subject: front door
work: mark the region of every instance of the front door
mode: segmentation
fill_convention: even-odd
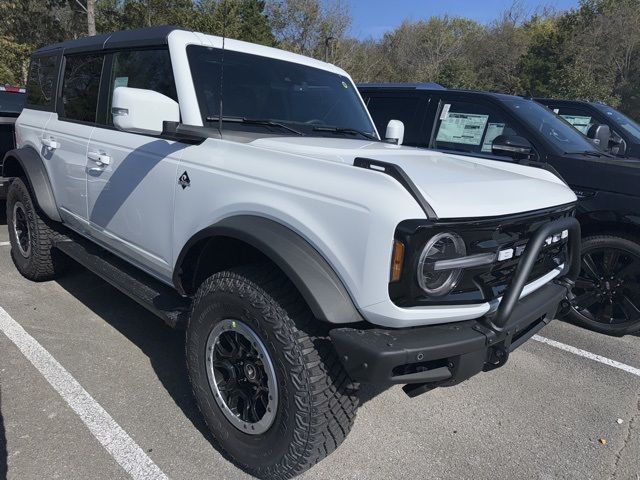
[[[173,196],[179,180],[178,164],[185,145],[161,138],[119,131],[114,128],[109,110],[105,108],[105,114],[92,134],[88,147],[86,159],[87,175],[86,185],[90,234],[100,242],[129,259],[152,274],[164,279],[170,278],[172,254]],[[114,53],[109,70],[105,75],[109,86],[107,104],[111,104],[112,92],[118,85],[152,90],[177,99],[168,50],[140,50]]]

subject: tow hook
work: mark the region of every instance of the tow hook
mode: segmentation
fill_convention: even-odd
[[[576,297],[572,290],[575,284],[576,283],[566,277],[556,281],[556,283],[566,288],[567,293],[560,305],[559,312],[562,315],[566,314],[569,310],[577,305]]]
[[[485,372],[493,370],[498,368],[504,365],[507,361],[509,357],[509,350],[504,347],[503,345],[499,345],[490,350],[490,354],[488,359],[483,369]]]

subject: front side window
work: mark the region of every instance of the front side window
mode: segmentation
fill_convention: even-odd
[[[95,122],[98,100],[98,95],[104,55],[94,54],[87,55],[77,55],[66,57],[62,88],[62,106],[61,117],[66,119],[85,122]]]
[[[216,126],[222,114],[223,128],[250,130],[263,127],[240,120],[262,120],[273,124],[265,127],[273,133],[291,134],[290,128],[299,133],[322,136],[339,135],[362,138],[357,132],[363,132],[367,137],[375,135],[375,130],[355,87],[348,77],[320,69],[296,63],[255,55],[198,46],[189,46],[187,51],[196,92],[205,125]],[[274,123],[284,124],[286,128],[274,128]]]
[[[620,112],[612,108],[605,105],[597,105],[596,107],[603,113],[623,130],[633,138],[634,142],[640,143],[640,125],[636,122]]]
[[[45,56],[33,58],[30,65],[27,81],[27,105],[38,107],[52,107],[55,93],[55,87],[58,73],[56,56]]]
[[[587,135],[591,127],[600,123],[588,112],[584,109],[579,108],[562,106],[551,109],[560,116],[578,130],[584,135]]]
[[[513,124],[497,109],[491,106],[478,103],[455,101],[442,101],[439,117],[437,121],[433,145],[435,149],[451,150],[478,153],[492,153],[492,145],[495,138],[501,135],[510,136],[521,136]]]
[[[157,92],[178,101],[169,52],[165,49],[157,50],[143,50],[116,52],[113,57],[113,64],[110,82],[109,100],[108,104],[111,105],[113,91],[118,87],[127,87],[150,90]],[[108,114],[108,122],[112,125],[112,116]]]
[[[518,118],[532,130],[536,132],[561,154],[582,153],[598,155],[603,154],[596,146],[570,124],[546,107],[532,100],[517,97],[503,96],[502,103]]]

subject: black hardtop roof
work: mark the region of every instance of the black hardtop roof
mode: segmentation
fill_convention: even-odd
[[[543,102],[556,103],[554,102],[562,103],[580,105],[588,105],[596,107],[610,107],[604,103],[598,102],[593,102],[584,100],[570,99],[552,98],[548,98],[536,97],[535,100],[539,102]]]
[[[182,30],[178,27],[165,25],[165,26],[148,27],[139,29],[127,30],[76,39],[46,46],[35,51],[32,55],[38,55],[62,52],[67,53],[73,53],[88,52],[129,47],[138,47],[162,45],[166,45],[169,34],[175,30]]]
[[[374,90],[392,92],[403,91],[438,92],[440,93],[444,91],[453,93],[472,94],[482,96],[490,96],[498,99],[502,98],[506,99],[513,98],[524,98],[519,96],[495,92],[476,90],[454,89],[449,89],[435,83],[424,83],[420,84],[408,83],[363,83],[357,84],[357,88],[361,90]]]

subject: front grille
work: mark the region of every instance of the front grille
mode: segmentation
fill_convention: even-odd
[[[456,288],[446,296],[434,298],[427,295],[417,285],[415,280],[417,257],[430,237],[440,232],[451,231],[458,233],[465,241],[468,255],[492,253],[511,248],[517,251],[519,247],[525,246],[539,228],[550,221],[573,216],[575,208],[571,205],[550,210],[534,212],[496,219],[476,220],[460,220],[415,226],[410,234],[410,224],[404,233],[399,227],[396,237],[406,245],[409,253],[405,258],[402,282],[390,284],[390,298],[401,307],[455,304],[468,304],[491,301],[503,295],[514,275],[518,264],[524,253],[511,259],[483,266],[466,269]],[[527,283],[531,282],[545,275],[565,262],[567,239],[545,247],[541,251]]]

